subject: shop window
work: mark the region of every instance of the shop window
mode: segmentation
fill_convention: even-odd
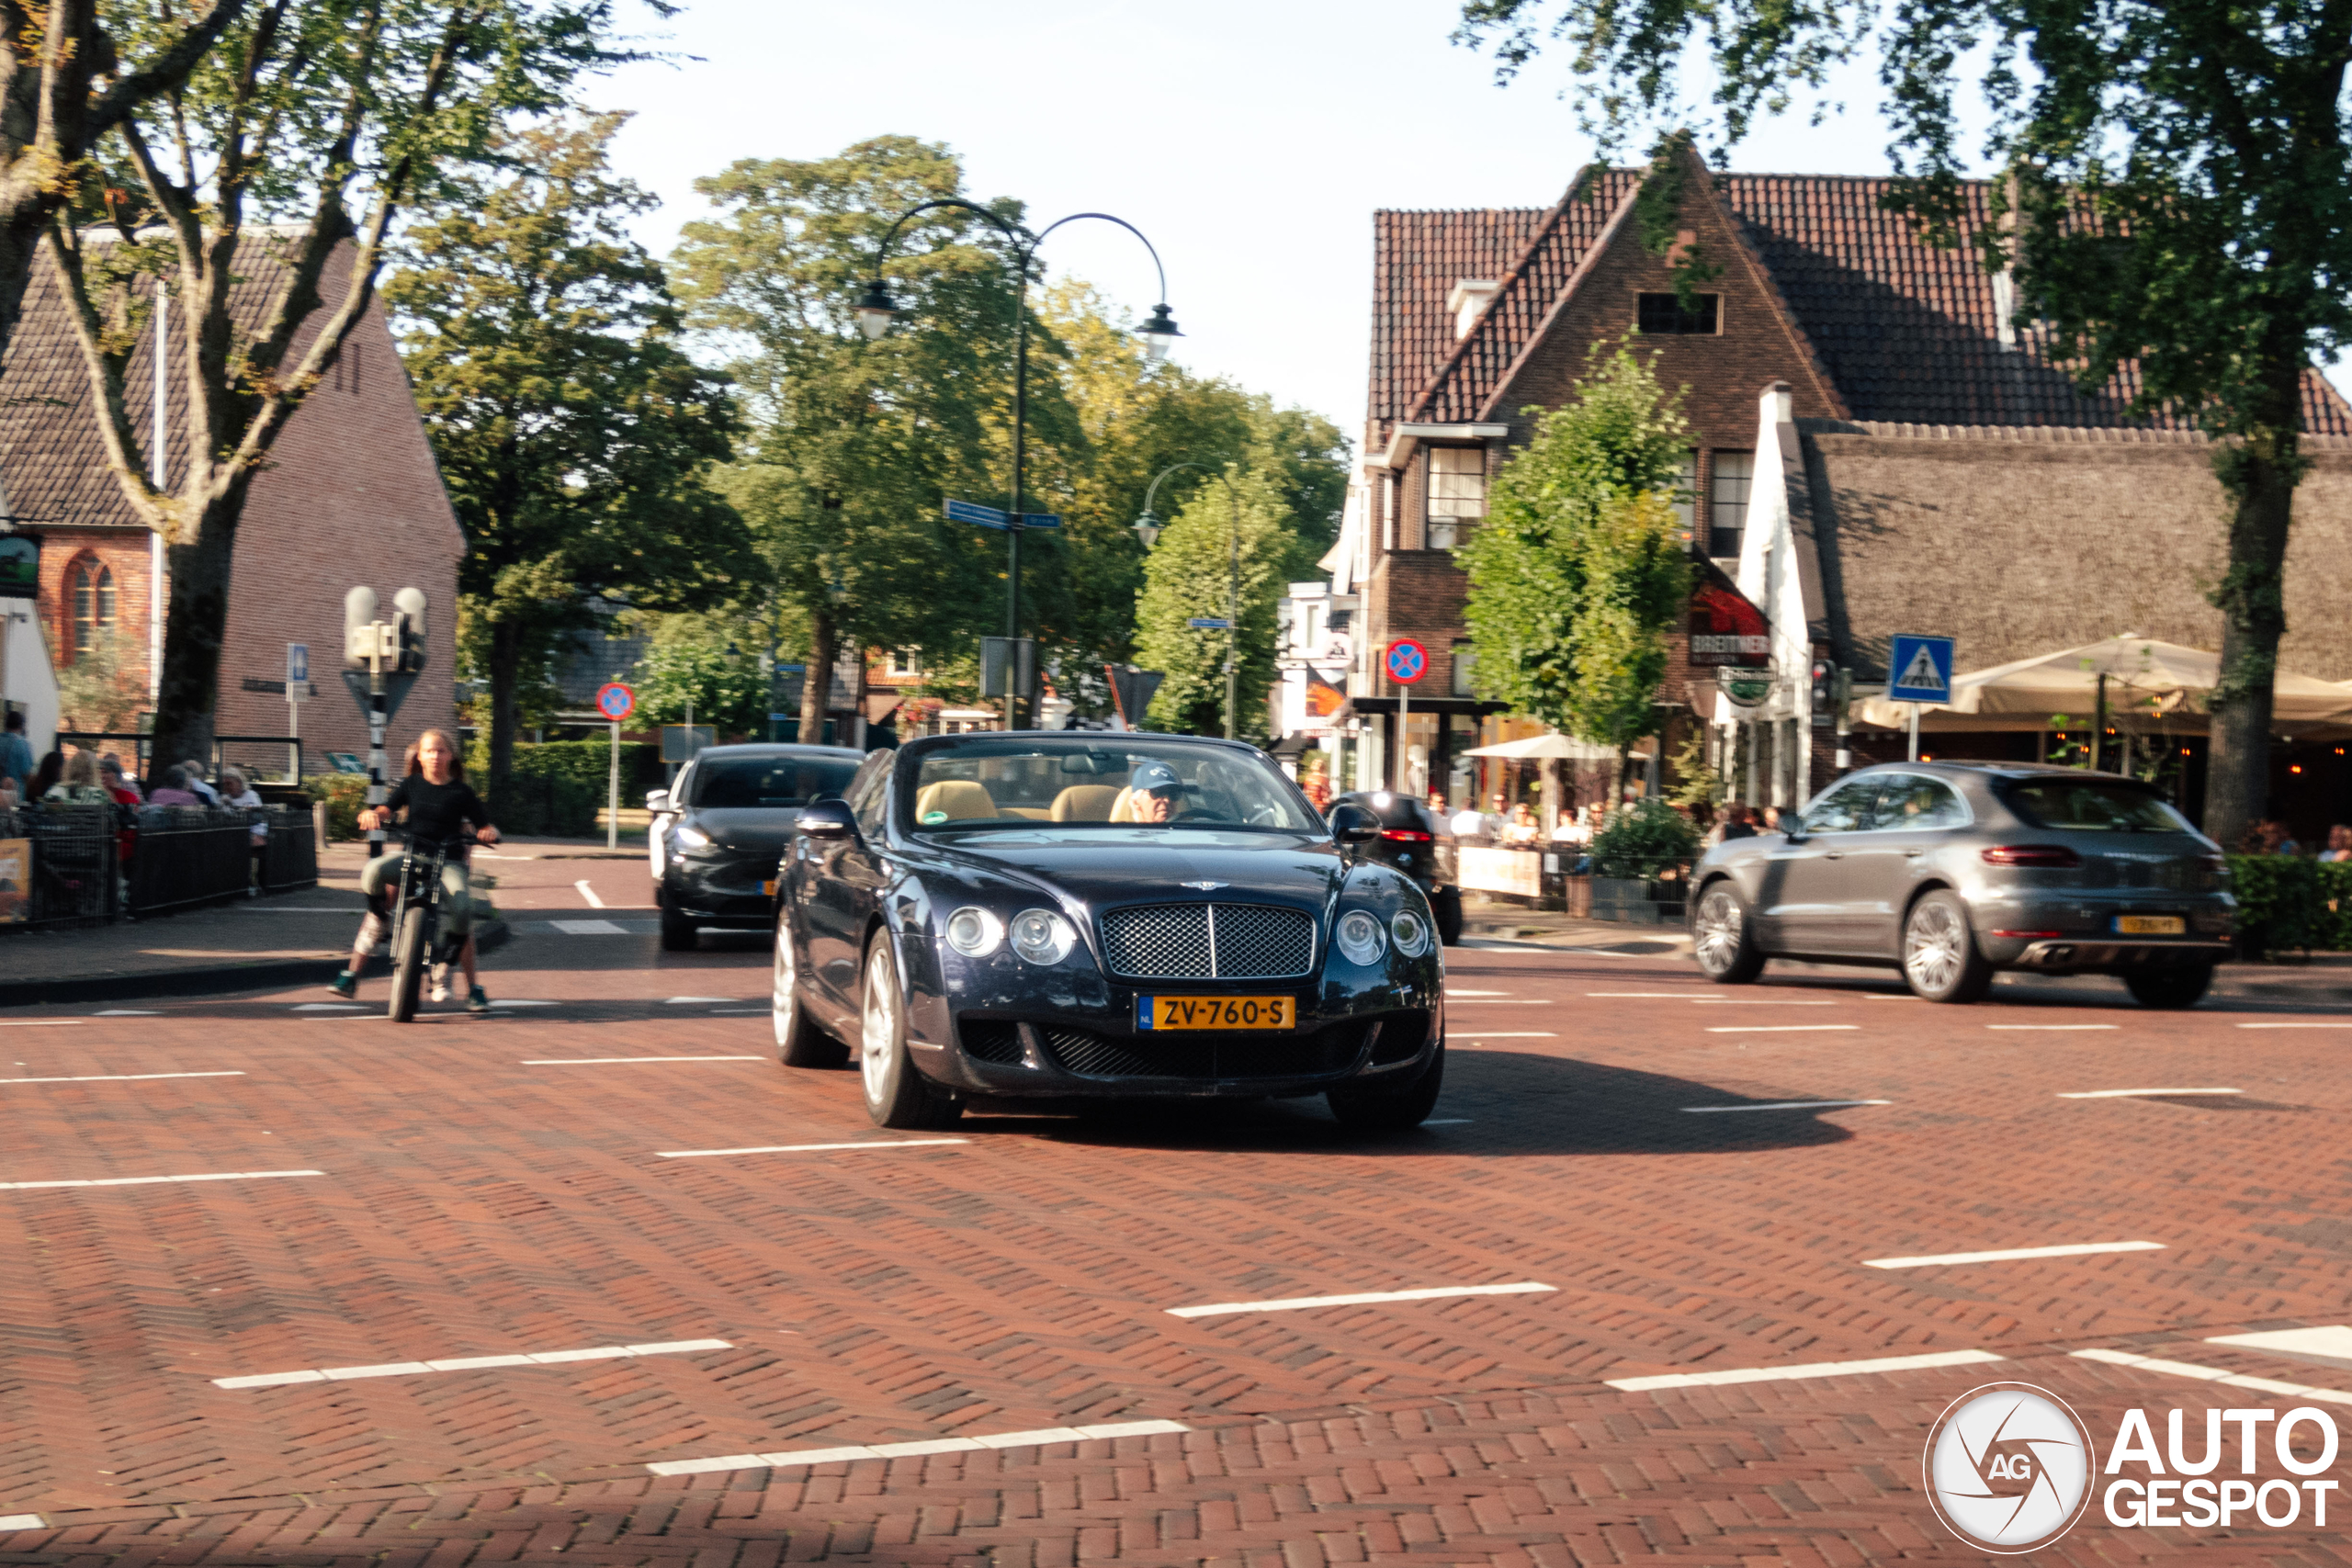
[[[1744,451],[1718,451],[1713,454],[1709,504],[1711,527],[1708,552],[1713,558],[1736,558],[1741,552],[1744,525],[1751,491],[1754,470],[1754,453]]]
[[[71,591],[74,651],[77,658],[92,653],[116,631],[117,591],[110,570],[96,561],[84,561],[73,570]]]
[[[1476,653],[1473,644],[1467,641],[1455,641],[1451,645],[1452,674],[1452,695],[1458,697],[1471,697],[1476,695],[1474,685]]]
[[[1427,548],[1453,550],[1464,543],[1487,512],[1487,475],[1485,448],[1439,446],[1430,449],[1428,477]]]
[[[1719,332],[1721,296],[1711,293],[1693,296],[1690,309],[1685,309],[1679,296],[1674,293],[1640,293],[1637,298],[1637,328],[1644,335],[1713,335]]]

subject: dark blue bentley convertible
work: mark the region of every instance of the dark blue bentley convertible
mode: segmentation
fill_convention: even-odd
[[[1369,814],[1345,807],[1327,828],[1292,782],[1252,747],[1162,734],[989,733],[925,739],[868,757],[841,798],[805,808],[777,885],[773,1021],[782,1060],[790,1066],[836,1066],[855,1051],[870,1116],[886,1128],[931,1128],[954,1121],[968,1098],[1327,1097],[1340,1122],[1363,1128],[1411,1127],[1430,1112],[1443,1072],[1442,958],[1427,898],[1410,880],[1359,853],[1381,830]]]

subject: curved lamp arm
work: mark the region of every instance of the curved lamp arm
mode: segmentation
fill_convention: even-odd
[[[901,229],[910,220],[926,211],[950,208],[971,211],[997,228],[1015,247],[1019,275],[1025,293],[1030,263],[1046,237],[1063,225],[1086,218],[1118,224],[1143,243],[1154,263],[1161,299],[1138,333],[1146,338],[1148,355],[1155,363],[1164,359],[1175,337],[1182,336],[1166,302],[1165,266],[1148,238],[1129,222],[1112,214],[1090,211],[1069,215],[1034,234],[980,205],[961,197],[944,197],[921,203],[895,218],[877,247],[869,288],[854,309],[859,327],[870,341],[879,339],[898,311],[882,283],[882,271]]]

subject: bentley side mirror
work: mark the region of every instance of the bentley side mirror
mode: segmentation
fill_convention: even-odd
[[[667,789],[656,789],[648,792],[645,797],[646,809],[650,813],[659,814],[671,810],[670,795]]]
[[[1377,817],[1354,803],[1342,803],[1333,808],[1329,825],[1335,840],[1343,846],[1356,846],[1377,841],[1382,830]]]
[[[846,804],[839,800],[829,800],[816,803],[803,808],[796,824],[800,834],[810,839],[831,840],[854,837],[855,830],[854,818]]]

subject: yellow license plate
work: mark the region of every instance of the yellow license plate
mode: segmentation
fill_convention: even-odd
[[[2186,932],[2185,918],[2177,916],[2126,916],[2115,917],[2115,930],[2119,934],[2134,935],[2180,935]]]
[[[1137,998],[1136,1025],[1139,1030],[1160,1031],[1207,1030],[1286,1030],[1295,1026],[1295,997],[1189,997],[1145,996]]]
[[[761,894],[764,897],[775,897],[778,885],[777,880],[763,880],[760,886]]]

